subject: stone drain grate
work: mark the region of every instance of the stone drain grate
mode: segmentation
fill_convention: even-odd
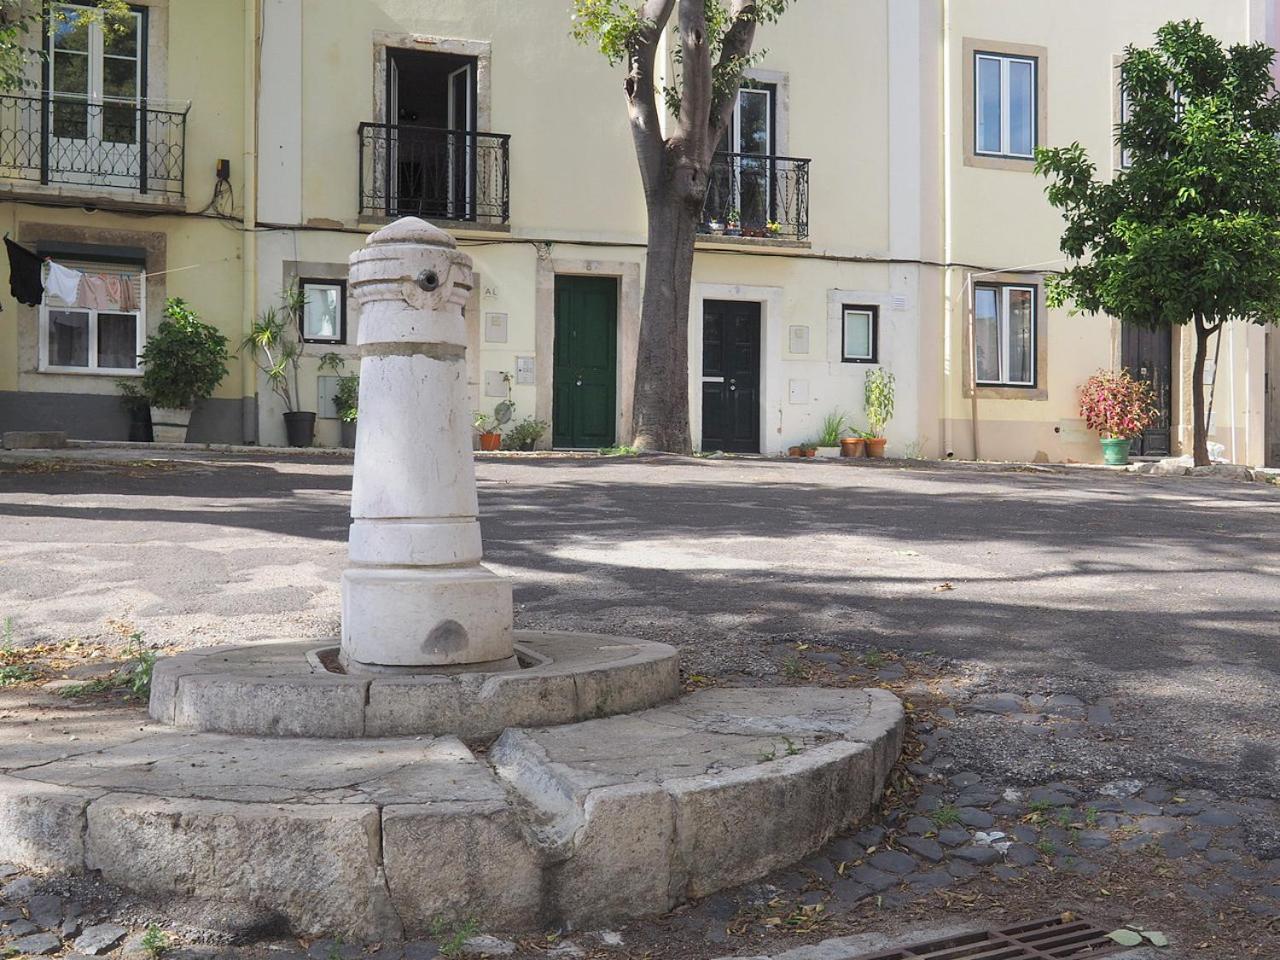
[[[857,960],[1081,960],[1109,955],[1123,949],[1107,936],[1107,932],[1084,920],[1055,917],[997,930],[990,930],[961,934],[857,958]]]

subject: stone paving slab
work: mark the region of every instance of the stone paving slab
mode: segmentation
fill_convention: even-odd
[[[516,930],[664,912],[683,900],[749,879],[802,857],[867,813],[899,752],[905,718],[899,701],[886,691],[779,689],[708,690],[637,714],[504,734],[487,759],[456,738],[288,739],[206,733],[147,724],[102,722],[103,710],[86,709],[70,721],[29,725],[17,751],[0,750],[0,861],[73,872],[98,871],[107,882],[147,895],[227,901],[275,913],[297,932],[382,940],[427,933],[437,919],[478,921],[485,929]]]

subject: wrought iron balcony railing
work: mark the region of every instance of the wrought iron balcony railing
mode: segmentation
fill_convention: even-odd
[[[718,153],[713,157],[700,232],[719,235],[806,240],[809,232],[809,159],[767,155]]]
[[[0,95],[0,179],[95,187],[121,188],[140,193],[183,197],[185,166],[186,110],[154,109],[146,101],[95,101],[60,95]]]
[[[509,135],[440,129],[414,125],[361,122],[359,126],[360,150],[360,214],[393,217],[413,215],[430,219],[500,224],[509,221]]]

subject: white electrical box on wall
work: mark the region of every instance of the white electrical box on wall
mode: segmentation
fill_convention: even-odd
[[[806,404],[810,402],[810,385],[808,380],[789,380],[789,402],[793,404]]]
[[[520,385],[533,385],[535,382],[535,374],[534,357],[526,356],[518,356],[516,359],[516,378],[515,382]]]
[[[791,325],[789,329],[789,352],[793,354],[808,354],[810,350],[810,328],[806,325]]]
[[[484,395],[488,397],[506,398],[507,394],[507,385],[504,379],[504,371],[498,371],[486,370],[484,374]]]
[[[508,339],[508,314],[492,312],[485,314],[484,333],[485,341],[491,343],[506,343]]]
[[[338,415],[335,400],[339,378],[335,376],[318,376],[317,381],[317,416],[322,419],[337,419]]]

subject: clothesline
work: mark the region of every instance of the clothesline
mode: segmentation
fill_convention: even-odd
[[[131,290],[133,282],[129,274],[104,270],[98,273],[75,269],[59,263],[49,256],[41,257],[12,240],[6,234],[4,238],[10,266],[10,288],[12,294],[19,302],[36,307],[43,301],[46,289],[65,303],[77,303],[81,298],[79,291],[86,288],[85,297],[105,306],[108,300],[125,309],[136,306]],[[186,265],[149,273],[144,269],[133,276],[141,286],[148,279],[201,268],[240,259],[236,254],[219,259]]]

